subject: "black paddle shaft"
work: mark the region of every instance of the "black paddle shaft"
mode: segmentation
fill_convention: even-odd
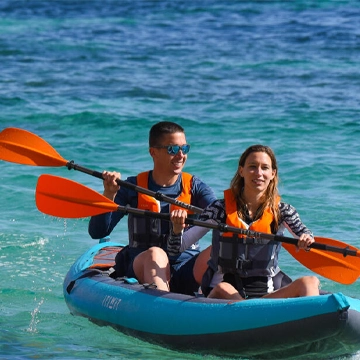
[[[297,245],[298,239],[277,235],[269,234],[233,227],[223,223],[218,223],[212,220],[212,222],[208,222],[190,218],[186,218],[185,221],[186,224],[204,227],[212,229],[216,229],[222,232],[230,232],[244,235],[249,238],[260,238],[272,241],[282,242]],[[166,213],[160,213],[134,208],[127,206],[118,206],[118,211],[165,220],[170,222],[170,214]],[[346,255],[357,256],[357,251],[352,250],[348,247],[342,248],[314,242],[308,247],[316,249],[340,253],[345,257]],[[246,243],[246,240],[240,238],[238,241]]]
[[[189,218],[186,218],[185,223],[191,225],[200,226],[212,229],[216,229],[222,232],[231,232],[243,235],[245,235],[250,238],[259,238],[297,245],[298,239],[277,235],[262,233],[240,228],[232,227],[222,223],[212,223]],[[155,192],[138,186],[120,179],[116,179],[119,186],[124,186],[133,190],[153,197],[160,201],[164,201],[192,211],[196,213],[201,213],[203,209],[176,200],[165,195],[160,192]],[[117,210],[127,213],[131,213],[145,216],[158,218],[164,220],[170,221],[170,214],[159,213],[133,208],[126,206],[119,206]],[[357,256],[357,250],[352,250],[348,247],[342,248],[315,242],[308,247],[315,249],[329,251],[343,254],[344,257],[348,255],[353,256]],[[69,170],[73,169],[93,176],[103,180],[102,173],[83,167],[74,163],[74,161],[70,161],[66,165]],[[243,241],[243,239],[239,239],[239,241]]]
[[[165,195],[160,192],[155,192],[136,185],[120,179],[116,179],[118,186],[123,186],[133,190],[155,198],[155,199],[169,203],[186,209],[194,212],[195,213],[201,213],[202,209],[186,203],[177,200],[172,198]],[[73,159],[72,161],[67,162],[66,166],[69,170],[73,169],[93,176],[103,180],[103,176],[100,172],[89,169],[86,168],[74,163]]]

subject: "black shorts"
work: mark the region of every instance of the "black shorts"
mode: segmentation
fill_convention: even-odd
[[[199,285],[196,281],[193,274],[193,268],[196,260],[199,254],[199,251],[187,251],[182,254],[182,256],[177,258],[177,260],[171,261],[171,268],[170,291],[187,295],[193,295],[199,290]],[[116,271],[116,277],[136,278],[133,266],[133,263],[136,256],[141,253],[145,249],[129,248],[127,245],[123,250],[118,253],[115,259],[116,264],[114,267]]]
[[[242,278],[230,273],[226,273],[228,274],[224,274],[223,281],[228,283],[232,285],[240,294],[244,298],[248,299],[253,298],[258,298],[263,296],[268,293],[268,281],[269,281],[268,277],[256,276],[251,277],[247,278]]]
[[[238,290],[241,296],[247,299],[264,297],[264,295],[268,294],[268,277],[263,277],[259,276],[246,278],[236,278],[234,274],[226,273],[228,274],[224,274],[223,281],[231,284],[234,288]],[[291,278],[281,271],[273,278],[274,291],[289,284],[292,282]],[[202,289],[205,296],[208,296],[212,288],[210,287],[204,287]]]
[[[170,291],[172,292],[179,293],[187,295],[194,295],[194,293],[198,292],[199,286],[194,277],[193,270],[195,262],[199,254],[193,256],[188,260],[175,268],[172,269],[172,274],[170,282]]]
[[[135,271],[134,273],[133,267],[133,263],[136,256],[141,253],[144,249],[131,248],[127,245],[116,255],[115,260],[115,264],[114,268],[116,272],[116,277],[136,278]]]

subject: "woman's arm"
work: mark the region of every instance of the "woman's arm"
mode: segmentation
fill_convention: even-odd
[[[280,203],[279,205],[281,217],[281,222],[283,222],[285,226],[288,230],[294,237],[299,239],[297,246],[302,249],[307,249],[315,241],[313,234],[306,226],[301,220],[299,215],[295,208],[291,205],[286,203]]]
[[[211,229],[199,226],[194,226],[186,228],[185,221],[187,214],[185,210],[174,210],[171,214],[171,221],[173,228],[168,238],[168,242],[167,246],[169,255],[174,256],[184,251],[203,237]],[[215,224],[224,223],[226,218],[223,205],[223,200],[217,200],[204,209],[203,213],[199,216],[199,220]]]

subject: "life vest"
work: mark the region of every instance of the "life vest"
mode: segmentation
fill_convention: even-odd
[[[128,220],[132,222],[130,228],[132,229],[131,242],[131,247],[148,248],[154,246],[165,248],[167,241],[168,233],[164,234],[161,228],[161,220],[145,216],[133,216]],[[181,173],[181,193],[175,200],[190,204],[191,202],[192,175],[187,173]],[[138,192],[138,203],[137,207],[140,209],[155,212],[160,212],[161,210],[160,201],[151,196]],[[138,174],[137,179],[137,186],[148,189],[149,171]],[[181,207],[171,204],[170,207],[170,212],[175,209],[180,209]]]
[[[221,232],[219,238],[219,251],[218,264],[222,273],[231,273],[238,274],[242,277],[259,276],[274,276],[278,270],[278,256],[281,246],[279,242],[267,240],[260,237],[252,238],[244,235],[228,232]],[[261,217],[249,225],[244,221],[238,217],[236,201],[231,190],[231,189],[224,190],[225,210],[227,215],[226,224],[233,227],[264,233],[271,234],[271,225],[274,220],[274,217],[269,207],[265,209]],[[281,201],[279,196],[278,201]]]

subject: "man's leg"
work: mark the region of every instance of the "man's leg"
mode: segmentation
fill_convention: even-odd
[[[157,289],[165,291],[169,291],[170,267],[167,255],[164,250],[158,247],[152,247],[147,250],[143,252],[136,256],[133,262],[133,269],[136,276],[140,283],[146,283],[150,284],[154,283],[157,287]]]

